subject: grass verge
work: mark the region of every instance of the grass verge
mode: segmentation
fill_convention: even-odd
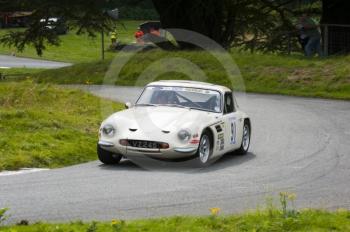
[[[31,81],[19,82],[0,83],[0,170],[15,170],[24,167],[47,167],[51,168],[67,166],[96,159],[95,149],[96,145],[98,128],[101,120],[100,107],[100,99],[77,90],[69,90],[45,84],[33,84]],[[114,104],[115,110],[121,109],[122,105],[118,104]]]
[[[25,79],[28,77],[32,76],[33,74],[41,72],[45,70],[46,69],[38,69],[20,68],[0,68],[0,75],[2,80],[6,80],[8,81],[21,79]]]
[[[119,232],[124,231],[133,232],[150,231],[154,232],[167,231],[189,231],[193,232],[214,231],[257,231],[261,232],[282,231],[350,231],[350,212],[345,210],[341,210],[337,212],[330,212],[318,210],[304,210],[299,212],[294,216],[285,216],[277,210],[273,211],[256,211],[239,215],[223,216],[189,217],[176,217],[156,219],[129,221],[126,222],[118,220],[114,220],[110,223],[104,222],[95,222],[89,223],[75,222],[64,224],[57,224],[37,223],[32,225],[22,226],[13,226],[0,228],[3,232],[34,232],[38,231],[43,232],[59,231],[64,232],[76,232],[81,231],[98,232]]]
[[[307,59],[298,55],[291,56],[260,54],[254,54],[236,51],[232,51],[231,55],[240,69],[245,87],[247,92],[280,94],[313,97],[319,97],[341,99],[350,99],[350,56],[335,57],[326,59]],[[180,51],[169,52],[158,50],[150,50],[152,51],[142,52],[137,54],[124,66],[118,78],[114,83],[118,85],[130,85],[130,86],[147,84],[150,80],[167,79],[191,79],[191,75],[196,77],[195,70],[192,69],[176,62],[169,63],[165,65],[153,65],[153,72],[159,75],[139,80],[139,76],[149,67],[162,59],[173,58],[177,58],[184,59],[193,63],[206,74],[208,82],[224,85],[232,87],[222,66],[216,59],[207,52],[197,51]],[[36,81],[40,83],[75,84],[103,84],[105,75],[109,69],[112,73],[115,68],[111,63],[111,59],[103,62],[96,62],[79,64],[69,67],[53,70],[44,71],[33,75]],[[242,90],[242,86],[238,83],[233,82],[233,86],[237,90]],[[128,54],[119,53],[120,57]]]

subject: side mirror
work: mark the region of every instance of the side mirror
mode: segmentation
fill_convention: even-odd
[[[132,104],[130,102],[126,102],[125,104],[125,108],[128,109],[132,107]]]

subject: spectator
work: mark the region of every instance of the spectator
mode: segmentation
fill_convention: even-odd
[[[309,57],[313,56],[315,52],[320,56],[322,56],[321,45],[321,35],[319,29],[319,25],[315,23],[315,21],[306,14],[303,14],[300,18],[298,22],[297,27],[300,31],[300,37],[303,41],[301,42],[306,42],[304,49],[305,54],[308,58]],[[307,42],[304,40],[307,39]]]
[[[306,55],[305,48],[309,40],[308,36],[306,35],[305,31],[299,23],[297,26],[296,26],[299,31],[298,37],[298,41],[300,44],[305,55]]]
[[[117,29],[116,28],[110,33],[111,43],[111,44],[113,47],[116,46],[117,42]]]
[[[144,43],[143,38],[142,38],[144,35],[143,31],[139,29],[135,32],[135,36],[137,43],[143,45]]]

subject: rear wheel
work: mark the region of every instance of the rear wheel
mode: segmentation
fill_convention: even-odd
[[[198,157],[198,162],[199,166],[207,166],[209,163],[210,158],[212,154],[212,148],[213,150],[211,135],[208,131],[205,131],[202,135],[200,140],[198,149],[197,153]]]
[[[243,129],[242,143],[240,149],[239,147],[238,153],[242,155],[247,154],[248,151],[250,146],[251,128],[250,124],[248,120],[245,120],[244,124]]]
[[[103,163],[108,165],[117,164],[119,163],[122,157],[122,155],[116,154],[109,151],[105,150],[98,145],[97,146],[97,152],[99,160]]]

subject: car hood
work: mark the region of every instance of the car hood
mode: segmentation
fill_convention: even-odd
[[[181,129],[185,129],[202,130],[201,126],[206,126],[215,122],[218,121],[218,114],[210,112],[203,111],[185,108],[161,106],[142,106],[134,107],[130,109],[115,113],[104,122],[106,123],[110,123],[115,125],[117,129],[127,130],[134,129],[141,130],[145,132],[151,132],[155,130],[172,131]]]

